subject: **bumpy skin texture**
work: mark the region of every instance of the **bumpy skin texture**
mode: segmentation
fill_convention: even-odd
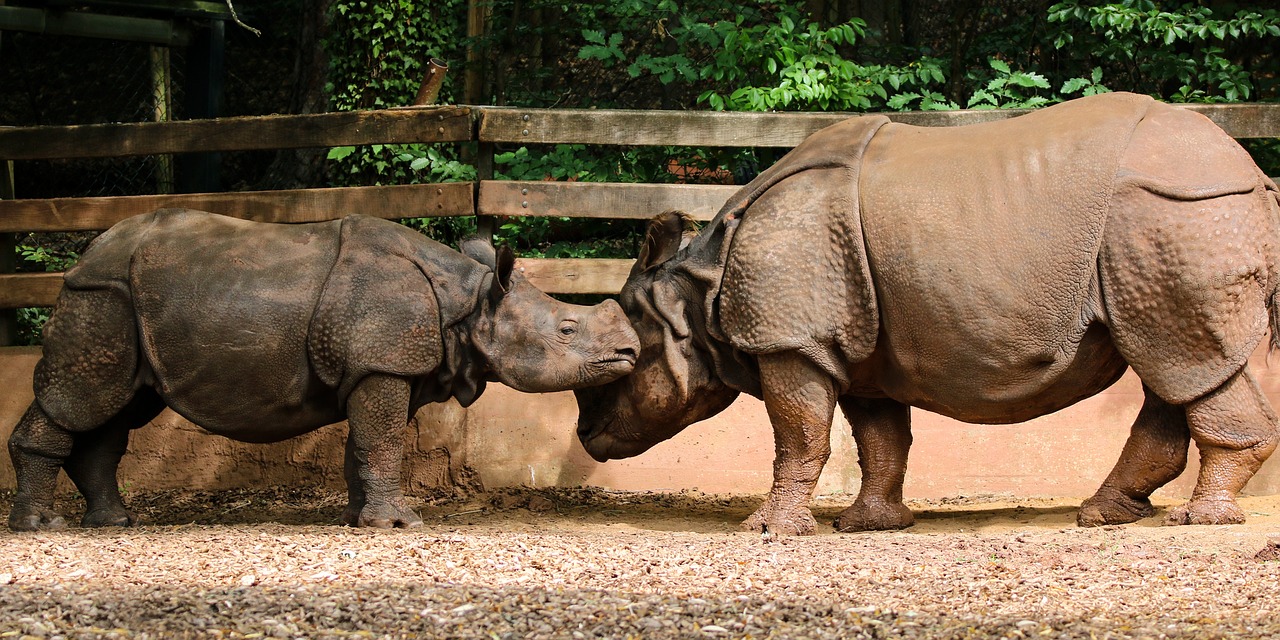
[[[834,523],[842,531],[900,529],[914,522],[901,498],[911,437],[908,408],[914,406],[975,423],[1012,423],[1055,411],[1105,389],[1131,366],[1146,385],[1146,401],[1114,470],[1078,514],[1081,526],[1126,523],[1152,514],[1149,495],[1183,471],[1191,438],[1201,451],[1201,475],[1191,500],[1168,515],[1170,524],[1241,522],[1235,496],[1280,440],[1276,417],[1248,370],[1247,359],[1269,330],[1277,347],[1280,225],[1276,188],[1232,139],[1202,116],[1131,94],[1108,94],[1065,103],[1006,121],[955,128],[917,128],[868,116],[820,130],[742,189],[696,237],[686,233],[676,212],[657,217],[620,299],[641,340],[642,352],[634,373],[608,385],[578,391],[581,441],[596,460],[632,456],[726,407],[740,391],[765,399],[775,434],[774,484],[764,505],[743,524],[748,529],[804,534],[814,527],[806,506],[826,459],[832,413],[838,403],[852,425],[864,479],[858,498]]]
[[[88,501],[82,526],[131,525],[137,521],[120,500],[115,474],[131,430],[145,425],[167,406],[210,432],[246,442],[277,442],[347,418],[350,426],[345,465],[350,498],[343,520],[352,526],[409,527],[422,522],[405,504],[400,485],[403,432],[410,417],[424,404],[454,398],[467,407],[492,379],[528,392],[563,390],[610,381],[632,370],[639,340],[614,301],[590,307],[564,304],[545,295],[512,271],[514,257],[482,242],[466,242],[460,254],[396,223],[360,216],[318,224],[286,225],[254,223],[196,211],[164,210],[123,221],[99,237],[71,271],[44,333],[44,353],[34,375],[35,399],[8,441],[18,489],[8,523],[15,531],[60,527],[65,521],[51,509],[56,473],[62,467]]]

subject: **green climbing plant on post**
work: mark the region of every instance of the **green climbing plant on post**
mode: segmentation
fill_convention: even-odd
[[[427,61],[433,57],[454,61],[462,57],[466,0],[335,0],[332,6],[330,35],[324,43],[331,62],[329,90],[332,109],[341,110],[389,108],[411,104],[422,82]],[[475,167],[460,161],[457,143],[434,145],[378,145],[335,147],[328,152],[331,182],[340,185],[369,185],[469,181],[475,179]],[[424,218],[405,221],[439,240],[451,243],[474,230],[474,220],[449,218],[434,219]],[[447,75],[440,95],[446,102],[459,85],[454,75]]]

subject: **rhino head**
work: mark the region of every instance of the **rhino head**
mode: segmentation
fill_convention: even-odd
[[[506,247],[496,251],[488,242],[473,240],[462,244],[462,253],[493,269],[494,281],[470,334],[471,343],[484,358],[493,374],[503,384],[523,392],[536,393],[567,390],[612,381],[632,371],[639,351],[639,341],[617,302],[611,300],[592,306],[575,305],[556,300],[528,282],[514,267],[515,255]]]
[[[684,427],[717,414],[731,404],[741,390],[752,389],[750,362],[742,362],[717,335],[714,302],[723,272],[722,247],[729,246],[725,233],[733,228],[717,221],[695,239],[687,235],[688,218],[676,212],[668,212],[651,221],[642,251],[620,294],[621,305],[640,338],[640,355],[633,373],[608,384],[574,391],[579,405],[578,436],[587,452],[598,461],[635,456],[680,432]],[[738,382],[731,387],[725,379]]]

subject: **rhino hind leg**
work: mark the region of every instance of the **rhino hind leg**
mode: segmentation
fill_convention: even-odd
[[[840,398],[840,405],[852,428],[858,451],[858,460],[862,473],[862,481],[856,501],[841,513],[833,524],[836,529],[845,532],[903,529],[914,524],[913,515],[903,502],[903,490],[908,454],[912,441],[909,409],[907,405],[888,399],[872,400],[853,398]]]
[[[1186,415],[1191,435],[1200,450],[1201,464],[1196,486],[1188,503],[1169,511],[1165,524],[1236,524],[1244,522],[1246,517],[1236,501],[1236,496],[1280,442],[1280,431],[1277,416],[1246,365],[1216,390],[1186,405]]]
[[[58,469],[64,467],[90,502],[89,523],[117,521],[113,513],[120,497],[102,497],[116,491],[115,468],[127,440],[127,426],[135,421],[128,409],[136,396],[139,361],[135,319],[127,294],[120,290],[109,288],[88,290],[64,290],[44,332],[44,355],[36,367],[34,379],[35,399],[9,438],[8,447],[17,477],[17,490],[8,523],[15,531],[63,527],[63,519],[52,511]]]
[[[36,401],[32,402],[14,430],[8,442],[8,450],[16,474],[17,488],[9,516],[9,527],[16,532],[65,528],[65,519],[52,510],[58,471],[73,448],[73,434],[53,422]]]
[[[81,522],[81,527],[130,526],[136,524],[136,516],[125,508],[118,489],[117,474],[119,463],[126,450],[130,431],[144,426],[158,415],[165,407],[163,400],[152,389],[142,389],[123,410],[101,427],[84,433],[75,434],[72,450],[63,468],[86,500],[86,511]]]
[[[1083,502],[1077,516],[1077,525],[1085,527],[1130,523],[1155,514],[1149,498],[1155,490],[1177,477],[1186,467],[1190,438],[1186,412],[1183,407],[1170,404],[1159,397],[1149,387],[1144,387],[1145,399],[1117,463],[1103,484],[1094,495]]]
[[[342,520],[350,526],[384,528],[407,528],[421,525],[423,521],[406,503],[401,487],[404,435],[408,424],[411,389],[408,381],[391,375],[371,374],[359,382],[348,398],[347,411],[349,426],[345,470],[349,491],[349,501]]]

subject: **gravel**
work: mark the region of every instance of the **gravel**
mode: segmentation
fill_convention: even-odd
[[[317,489],[279,488],[211,493],[157,492],[128,497],[146,524],[137,528],[0,535],[0,637],[249,637],[679,638],[1033,638],[1279,637],[1280,497],[1253,497],[1241,501],[1251,522],[1234,526],[1159,527],[1163,511],[1135,525],[1082,530],[1073,526],[1075,500],[984,496],[912,503],[919,524],[904,532],[769,539],[735,529],[761,498],[622,492],[588,489],[504,490],[467,498],[419,500],[426,526],[410,530],[374,531],[332,526],[342,509],[343,495]],[[836,495],[814,503],[819,521],[831,521],[850,498]],[[59,506],[65,514],[81,507],[69,496]]]

